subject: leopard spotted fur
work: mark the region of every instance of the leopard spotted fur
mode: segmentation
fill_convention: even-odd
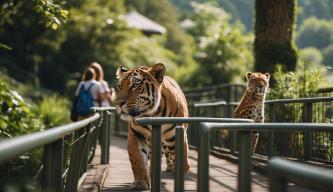
[[[239,104],[236,108],[234,114],[235,118],[241,118],[252,119],[256,123],[264,123],[264,106],[265,96],[267,92],[267,89],[269,85],[269,80],[270,76],[269,73],[257,73],[259,72],[254,73],[248,72],[246,74],[247,82],[247,86],[245,91]],[[256,149],[259,137],[259,132],[255,131],[251,133],[251,151],[253,155]]]

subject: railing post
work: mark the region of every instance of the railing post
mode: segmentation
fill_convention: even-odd
[[[239,131],[239,137],[240,135],[239,142],[239,158],[238,177],[238,191],[241,192],[247,192],[251,191],[251,161],[250,142],[250,138],[251,132],[249,131]]]
[[[87,146],[86,141],[87,143],[88,136],[86,130],[82,128],[76,131],[75,130],[74,136],[75,134],[74,140],[76,140],[73,145],[72,148],[69,167],[64,191],[69,192],[76,191],[80,175],[82,172],[83,160],[84,162],[83,158],[87,158],[86,157],[84,153]],[[89,123],[86,128],[91,126]],[[87,129],[90,131],[90,128]]]
[[[80,173],[84,173],[87,172],[89,160],[89,157],[90,149],[93,137],[92,138],[91,130],[94,128],[95,124],[96,123],[90,123],[90,125],[85,128],[86,136],[86,137],[84,145],[82,160],[82,167],[81,165],[82,172]]]
[[[285,178],[281,178],[277,176],[271,175],[270,176],[270,192],[284,192],[288,191],[287,188],[287,180]]]
[[[174,191],[177,192],[183,192],[184,190],[184,130],[183,126],[177,126],[176,129],[176,169],[175,174]]]
[[[101,164],[108,164],[109,154],[108,141],[108,132],[109,126],[108,115],[106,111],[103,111],[102,114],[103,118],[103,122],[101,127],[100,136],[101,142],[100,140],[101,150]]]
[[[305,131],[304,134],[303,142],[304,144],[304,158],[305,160],[309,160],[311,158],[312,154],[312,131]],[[312,107],[313,103],[306,103],[305,106],[305,118],[304,116],[305,122],[312,122]]]
[[[228,88],[229,86],[229,93],[228,97],[227,102],[232,102],[233,100],[233,86],[229,85]]]
[[[190,137],[192,137],[192,141],[191,144],[197,147],[198,147],[198,143],[197,141],[199,128],[199,124],[196,123],[196,125],[195,123],[193,127],[195,128],[192,130],[193,135]],[[194,105],[193,104],[194,110],[194,116],[197,117],[199,116],[199,108]]]
[[[111,123],[112,113],[108,111],[106,112],[107,114],[107,150],[108,148],[107,153],[107,161],[109,164],[110,153],[111,137]]]
[[[201,123],[198,136],[199,143],[198,160],[198,182],[197,187],[198,187],[197,191],[202,192],[208,192],[209,190],[209,129],[205,124]]]
[[[120,116],[116,113],[114,113],[114,119],[115,117],[114,122],[114,128],[116,136],[118,133],[119,135],[120,129]]]
[[[210,148],[213,149],[216,143],[216,139],[217,131],[215,130],[214,129],[211,133],[210,144]],[[212,111],[211,115],[212,117],[216,117],[216,106],[212,106],[212,110],[211,113]]]
[[[231,153],[235,154],[236,150],[237,142],[237,132],[234,130],[229,130],[230,143],[230,147]],[[227,103],[227,110],[228,118],[234,117],[233,116],[232,105],[229,103]]]
[[[268,156],[271,157],[274,155],[274,133],[273,131],[269,131],[268,133],[269,135],[268,152]],[[271,123],[276,122],[276,105],[277,104],[273,103],[269,105],[270,115],[270,121]]]
[[[42,187],[43,191],[62,191],[63,189],[62,170],[63,172],[63,143],[64,145],[63,139],[59,139],[59,140],[45,146],[44,147],[44,151],[43,170]]]
[[[153,125],[152,128],[152,151],[151,170],[151,189],[153,192],[157,192],[160,191],[160,185],[161,161],[161,126],[159,125]]]

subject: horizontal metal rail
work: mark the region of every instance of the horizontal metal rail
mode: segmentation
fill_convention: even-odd
[[[161,157],[161,128],[160,130],[162,124],[177,124],[190,123],[213,122],[241,122],[245,123],[245,122],[249,123],[254,121],[248,119],[226,118],[215,118],[193,117],[186,117],[188,118],[180,117],[147,117],[145,118],[140,118],[136,119],[136,123],[140,125],[152,125],[152,150],[151,171],[151,175],[152,191],[160,191],[160,187]],[[183,182],[184,174],[183,170],[184,156],[179,154],[183,153],[181,148],[184,147],[184,140],[182,140],[183,131],[178,129],[182,129],[178,125],[176,128],[176,155],[176,168],[175,177],[175,191],[183,191],[184,187],[184,180]],[[198,178],[199,182],[201,178]],[[182,179],[182,181],[179,180]]]
[[[267,169],[269,173],[270,177],[270,192],[282,192],[287,191],[287,185],[289,180],[297,184],[300,184],[304,186],[311,187],[318,189],[325,190],[329,191],[333,189],[333,171],[328,169],[303,164],[287,160],[281,158],[275,157],[268,161],[267,165]]]
[[[96,112],[100,112],[104,111],[115,112],[116,111],[116,107],[92,107],[91,109]]]
[[[295,103],[309,103],[326,102],[333,101],[333,97],[314,97],[312,98],[307,98],[289,99],[281,99],[271,100],[267,100],[263,103],[267,104],[282,103],[286,104]],[[208,101],[206,102],[199,102],[192,104],[196,107],[206,107],[210,106],[227,105],[231,105],[236,106],[240,103],[239,102],[235,102],[217,101]]]
[[[249,131],[253,130],[268,131],[293,131],[297,130],[302,131],[333,131],[333,124],[331,123],[213,123],[208,122],[202,124],[207,124],[207,127],[208,125],[210,129],[227,129],[241,131]]]
[[[271,100],[267,100],[266,99],[265,104],[278,103],[309,103],[324,102],[333,101],[333,97],[314,97],[312,98],[306,98],[290,99],[283,99]]]
[[[72,132],[90,124],[91,123],[97,120],[101,116],[97,113],[91,117],[78,122],[73,123],[52,128],[44,131],[38,132],[33,133],[17,137],[10,139],[2,140],[0,143],[0,162],[4,161],[28,151],[29,151],[37,147],[40,147],[53,142],[71,133]]]
[[[249,119],[231,118],[216,118],[198,117],[147,117],[143,118],[138,118],[136,119],[136,123],[139,125],[153,125],[172,124],[192,123],[212,122],[216,122],[217,123],[219,122],[223,123],[228,122],[230,123],[235,122],[233,123],[239,122],[237,123],[242,122],[246,123],[253,122],[253,121]]]
[[[99,135],[99,142],[101,146],[101,164],[107,164],[109,160],[110,130],[109,124],[110,112],[116,111],[114,107],[106,107],[104,108],[95,108],[91,109],[95,112],[91,117],[72,123],[65,125],[50,128],[46,130],[12,138],[0,141],[0,163],[9,160],[38,147],[43,147],[43,167],[41,179],[41,186],[43,191],[76,191],[80,177],[87,171],[88,164],[92,157],[96,148],[97,140]]]
[[[237,123],[208,123],[204,122],[206,123],[201,123],[200,130],[199,160],[198,167],[198,177],[199,181],[198,186],[198,191],[209,191],[209,168],[208,170],[209,160],[208,156],[209,154],[209,132],[212,130],[224,129],[235,130],[239,131],[239,150],[238,187],[238,191],[245,192],[251,191],[251,164],[250,141],[250,135],[253,130],[270,131],[292,131],[296,130],[309,131],[329,131],[333,132],[333,124],[325,124],[303,123]]]
[[[184,93],[186,94],[187,93],[199,92],[203,92],[210,91],[218,89],[234,87],[245,87],[243,88],[247,87],[243,84],[221,84],[217,85],[207,86],[200,88],[194,88],[188,89],[184,89]]]
[[[196,107],[203,107],[216,106],[225,105],[229,104],[225,101],[218,101],[214,102],[204,102],[194,103],[193,106]]]

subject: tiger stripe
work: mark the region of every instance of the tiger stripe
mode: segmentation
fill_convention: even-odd
[[[117,107],[121,113],[121,117],[128,121],[129,128],[128,139],[128,151],[135,180],[132,187],[134,189],[149,189],[150,185],[150,180],[148,170],[148,164],[150,151],[151,133],[152,129],[151,126],[140,126],[135,123],[135,118],[140,117],[188,117],[188,111],[186,99],[178,84],[171,78],[164,75],[166,67],[162,64],[156,64],[152,67],[139,67],[128,70],[122,67],[117,70],[117,77],[119,81],[116,99]],[[167,171],[175,172],[175,130],[176,124],[166,124],[161,126],[162,140],[162,150],[165,155],[167,162]],[[185,131],[184,142],[185,140],[184,149],[185,154],[184,167],[184,172],[187,173],[190,167],[188,159],[188,146],[186,132],[187,124],[183,124]]]

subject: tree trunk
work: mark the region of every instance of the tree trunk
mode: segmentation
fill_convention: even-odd
[[[297,0],[256,0],[255,42],[254,46],[255,58],[255,71],[264,72],[274,73],[276,64],[280,64],[284,66],[283,68],[288,71],[295,70],[297,59],[297,54],[293,37]]]

